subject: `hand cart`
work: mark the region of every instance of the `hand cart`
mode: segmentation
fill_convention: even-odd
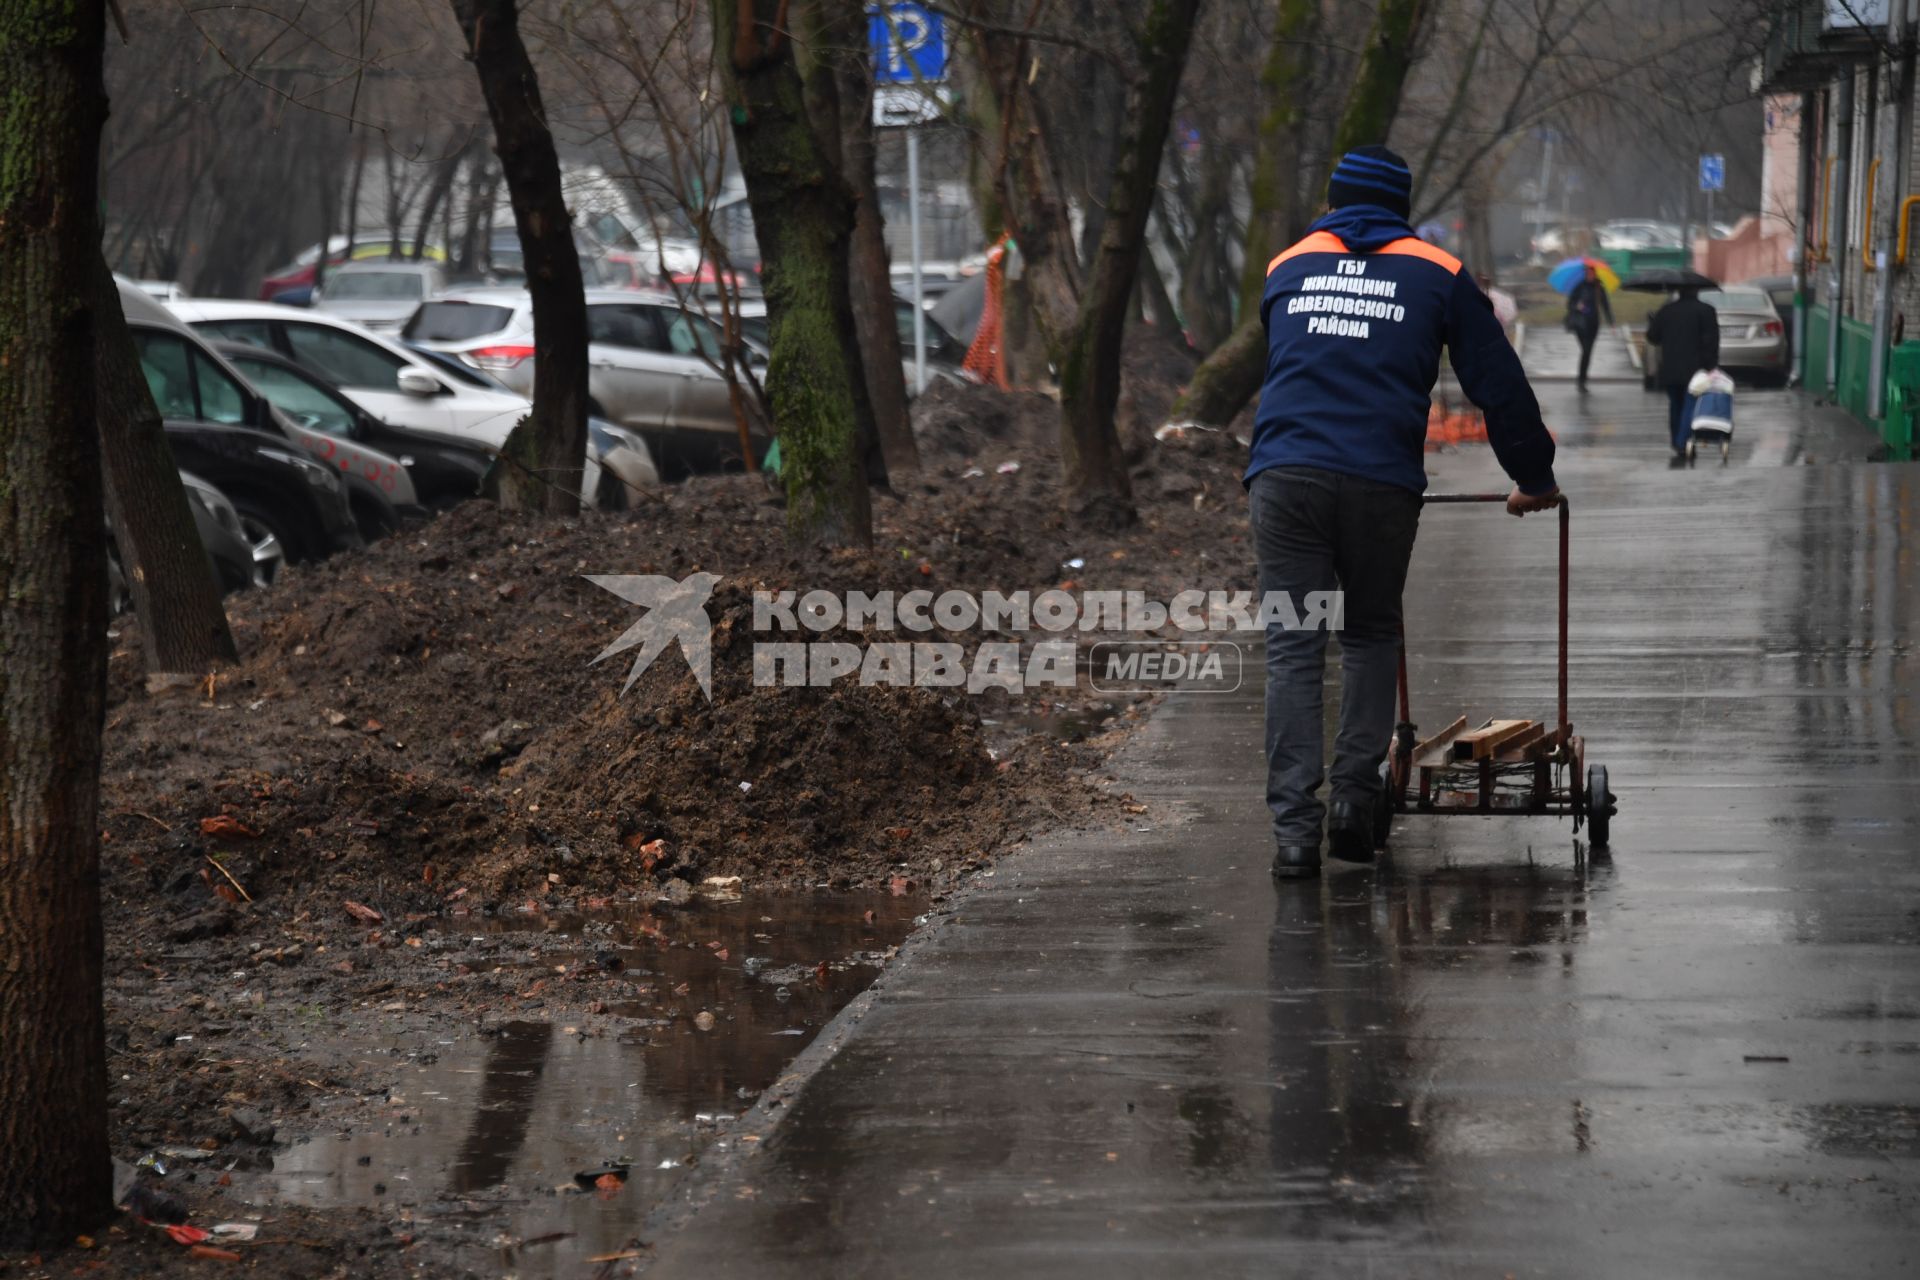
[[[1568,619],[1570,508],[1563,498],[1559,504],[1558,713],[1554,724],[1518,719],[1493,719],[1472,729],[1463,715],[1435,736],[1420,740],[1412,719],[1404,638],[1399,659],[1399,721],[1381,772],[1385,783],[1374,817],[1376,845],[1385,845],[1394,813],[1571,815],[1576,834],[1585,825],[1592,850],[1607,848],[1610,819],[1618,808],[1604,765],[1587,763],[1584,740],[1573,733],[1568,713]],[[1504,493],[1427,495],[1425,504],[1505,503]]]

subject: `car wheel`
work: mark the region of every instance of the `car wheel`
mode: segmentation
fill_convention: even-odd
[[[302,545],[283,516],[250,499],[233,497],[233,504],[240,519],[242,536],[251,550],[253,562],[252,585],[263,589],[273,587],[288,560],[299,558],[298,549]]]

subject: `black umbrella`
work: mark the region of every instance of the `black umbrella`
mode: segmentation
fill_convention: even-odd
[[[1713,289],[1718,287],[1718,282],[1697,272],[1683,268],[1651,268],[1637,273],[1622,283],[1620,288],[1624,290],[1661,293],[1682,289]]]

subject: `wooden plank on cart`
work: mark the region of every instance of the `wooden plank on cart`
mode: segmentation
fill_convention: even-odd
[[[1502,743],[1494,755],[1499,763],[1516,763],[1525,761],[1550,733],[1545,724],[1536,723],[1532,727]]]
[[[1490,720],[1485,726],[1462,733],[1450,744],[1455,761],[1463,761],[1487,759],[1505,743],[1532,728],[1536,722],[1528,720]]]
[[[1466,729],[1467,721],[1466,716],[1461,716],[1440,733],[1422,741],[1415,748],[1411,756],[1416,764],[1446,764],[1445,750],[1455,737]],[[1437,750],[1443,753],[1440,759],[1429,762],[1426,758]]]

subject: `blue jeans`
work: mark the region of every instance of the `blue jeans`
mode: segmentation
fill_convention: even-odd
[[[1286,592],[1303,614],[1306,593],[1339,589],[1344,593],[1341,639],[1343,690],[1331,779],[1331,800],[1369,807],[1379,789],[1379,770],[1394,731],[1403,590],[1422,505],[1421,496],[1405,488],[1314,468],[1284,467],[1260,472],[1250,485],[1250,513],[1262,592]],[[1290,629],[1276,624],[1266,630],[1266,714],[1267,798],[1278,843],[1318,845],[1325,811],[1317,795],[1324,779],[1323,698],[1326,628]]]

